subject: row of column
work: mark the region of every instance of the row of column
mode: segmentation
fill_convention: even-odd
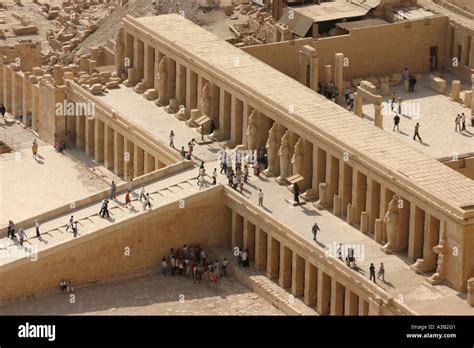
[[[117,176],[121,176],[125,178],[129,175],[133,177],[138,177],[156,170],[165,167],[164,163],[138,145],[131,139],[119,131],[111,124],[104,122],[96,117],[90,118],[83,116],[77,116],[74,123],[69,123],[71,132],[75,138],[76,148],[84,150],[87,155],[93,156],[97,162],[102,162],[106,168],[112,170]]]
[[[293,298],[301,298],[305,304],[313,308],[322,315],[361,315],[378,314],[380,309],[376,303],[372,303],[368,298],[354,289],[344,282],[338,280],[337,276],[328,273],[323,265],[311,261],[294,251],[289,244],[282,240],[273,236],[271,232],[264,230],[257,225],[232,210],[232,246],[247,249],[249,253],[249,259],[254,265],[256,270],[265,271],[268,278],[276,280],[282,288],[289,289]]]

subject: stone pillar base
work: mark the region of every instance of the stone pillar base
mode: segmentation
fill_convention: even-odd
[[[310,201],[316,199],[318,196],[318,192],[317,190],[313,188],[309,188],[300,196],[303,200],[308,201]],[[265,175],[269,176],[266,174],[265,174]]]
[[[362,212],[361,215],[361,220],[360,229],[362,233],[366,234],[368,233],[369,225],[368,213],[366,212]]]
[[[392,254],[400,251],[403,249],[396,247],[392,246],[387,243],[383,246],[380,247],[380,250],[385,253],[388,254]]]
[[[444,277],[442,277],[438,274],[440,273],[435,273],[429,278],[425,280],[431,285],[439,285],[444,283]]]
[[[186,125],[193,128],[198,127],[198,124],[194,121],[197,120],[201,115],[201,113],[199,109],[191,109],[190,114],[191,115],[190,119],[186,121]]]
[[[133,91],[135,91],[137,93],[141,94],[145,92],[146,88],[145,89],[145,84],[142,82],[138,82],[140,83],[137,83],[135,87],[134,86]]]
[[[234,142],[230,139],[226,140],[225,140],[219,143],[220,147],[225,148],[223,149],[230,148],[234,148],[235,146]]]
[[[409,267],[418,274],[431,271],[432,269],[428,263],[423,259],[417,259],[417,261],[412,265]]]
[[[347,208],[347,216],[346,218],[347,224],[352,225],[354,222],[355,207],[350,203],[348,203]]]
[[[143,97],[148,100],[156,100],[158,97],[158,92],[154,89],[148,89],[143,93]]]
[[[279,176],[275,179],[275,182],[279,184],[280,185],[285,185],[285,186],[289,185],[289,183],[286,179],[286,178]]]
[[[165,111],[169,113],[176,113],[179,111],[180,107],[181,104],[179,100],[175,98],[171,98],[169,102],[169,105],[165,107]]]
[[[383,221],[380,219],[376,219],[374,223],[374,238],[376,242],[382,242],[383,238]]]
[[[334,195],[333,200],[333,214],[336,216],[340,216],[341,214],[341,197],[337,195]]]
[[[316,209],[321,210],[327,207],[329,202],[327,197],[328,195],[328,185],[325,183],[320,183],[319,186],[319,200],[312,205],[316,208]]]
[[[123,85],[129,88],[133,86],[132,85],[131,83],[128,79],[124,81],[123,80]]]
[[[188,121],[190,117],[190,113],[189,113],[188,109],[184,108],[180,108],[175,114],[175,118],[181,121]]]

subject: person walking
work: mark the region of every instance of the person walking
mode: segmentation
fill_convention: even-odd
[[[414,137],[413,135],[413,140],[416,140],[416,137],[418,137],[419,141],[422,142],[422,140],[419,134],[420,123],[419,125],[418,121],[415,126]]]
[[[116,185],[114,181],[112,181],[111,186],[111,194],[110,198],[111,200],[115,200],[116,198]]]
[[[458,128],[460,132],[461,130],[461,115],[459,114],[457,114],[455,120],[455,132],[459,131],[458,130]]]
[[[245,164],[244,167],[244,183],[248,183],[249,172],[249,168],[247,164]]]
[[[300,189],[297,183],[294,183],[293,185],[294,201],[295,204],[299,204],[300,203],[299,200]]]
[[[40,224],[38,220],[36,218],[35,222],[35,226],[36,236],[38,238],[40,238]]]
[[[184,159],[186,158],[186,152],[184,148],[184,146],[182,146],[180,152],[180,154],[183,160]]]
[[[391,110],[392,112],[395,106],[396,98],[396,94],[394,90],[392,93],[391,104],[390,102],[391,106]]]
[[[400,97],[398,97],[398,114],[402,115],[402,98]]]
[[[78,232],[77,221],[76,221],[72,223],[72,230],[74,238],[77,237]]]
[[[142,205],[143,203],[143,210],[145,211],[147,207],[151,210],[151,205],[149,193],[147,193],[144,199]]]
[[[318,231],[321,231],[317,223],[318,222],[315,222],[312,228],[313,239],[316,243],[317,241],[317,235]]]
[[[139,200],[142,201],[142,197],[144,200],[146,197],[144,185],[141,185],[140,195],[139,196]]]
[[[171,130],[169,137],[169,146],[173,148],[174,148],[174,139],[175,135],[173,130]]]
[[[99,215],[102,219],[104,217],[105,201],[107,200],[103,199],[101,203],[99,214]]]
[[[70,218],[69,222],[66,228],[66,233],[69,229],[70,228],[72,229],[73,220],[74,218],[72,214],[70,217]]]
[[[37,143],[35,143],[35,138],[32,145],[32,152],[34,159],[37,159],[38,147]]]
[[[212,185],[216,185],[217,181],[217,170],[218,169],[214,168],[212,174]]]
[[[464,113],[462,113],[461,115],[461,119],[462,129],[460,130],[465,131],[466,129],[466,117]]]
[[[20,243],[20,246],[22,246],[26,235],[23,229],[21,228],[19,228],[18,235]]]
[[[384,280],[384,274],[385,272],[383,263],[381,263],[378,271],[378,275],[377,279],[383,278],[382,279],[383,282]]]
[[[370,276],[370,280],[373,280],[375,284],[376,283],[375,274],[375,268],[373,264],[374,263],[371,263],[369,268]]]
[[[130,190],[127,190],[125,197],[125,204],[127,208],[131,202],[130,195]]]
[[[222,262],[221,273],[221,277],[225,277],[227,274],[227,269],[229,262],[227,259],[228,258],[224,258]]]
[[[393,131],[395,131],[396,128],[398,132],[399,130],[399,128],[400,118],[398,114],[396,114],[393,119],[394,123]]]
[[[108,202],[110,201],[106,200],[104,202],[103,213],[102,217],[108,216],[107,217],[108,219],[110,216],[108,210]]]
[[[8,226],[7,229],[7,236],[13,240],[15,237],[15,229],[14,224],[12,220],[9,220]]]
[[[264,195],[262,189],[259,189],[258,196],[258,206],[259,206],[263,207],[263,199]]]
[[[204,187],[204,175],[199,175],[198,180],[199,190],[202,190]]]

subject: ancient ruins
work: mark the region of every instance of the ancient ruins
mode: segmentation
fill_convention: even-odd
[[[0,240],[0,304],[11,314],[20,303],[56,294],[60,279],[71,279],[79,292],[101,281],[116,281],[156,273],[164,255],[185,244],[201,245],[216,261],[228,257],[230,277],[259,295],[259,299],[290,315],[474,315],[474,8],[470,1],[456,0],[321,0],[227,0],[213,1],[75,0],[60,1],[4,0],[0,4],[0,102],[5,108],[5,117],[0,120]],[[222,153],[250,167],[250,178],[240,191],[232,188],[220,169]],[[152,198],[152,210],[144,209],[138,195],[125,207],[124,195],[131,186],[137,194],[143,186]],[[109,198],[112,179],[117,185],[117,200],[110,200],[111,219],[103,219],[97,214],[102,200]],[[6,237],[9,219],[27,234],[23,245]],[[249,250],[250,268],[238,268],[234,255],[236,248]],[[356,252],[357,267],[349,267],[338,251],[338,245]],[[385,280],[370,280],[369,264],[385,264]],[[75,239],[67,228],[71,214],[79,221],[79,235]],[[201,190],[195,179],[202,162],[206,166],[205,187]],[[32,140],[39,141],[39,159],[31,157]],[[191,139],[196,142],[192,156],[182,156]],[[313,241],[312,226],[319,223],[318,242]],[[35,236],[35,221],[41,221],[41,239]],[[217,185],[211,185],[213,168],[217,168]],[[259,189],[264,193],[263,206],[258,205]],[[176,134],[173,146],[169,146],[171,129]],[[393,123],[395,114],[401,119],[398,130]],[[51,150],[63,144],[66,149],[61,153]],[[414,140],[418,123],[420,140]]]

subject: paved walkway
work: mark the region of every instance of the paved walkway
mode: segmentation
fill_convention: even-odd
[[[393,120],[394,114],[391,114],[387,104],[382,110],[384,125],[384,130],[398,139],[409,144],[433,158],[438,159],[456,156],[469,153],[474,153],[474,129],[471,125],[471,110],[460,103],[452,100],[449,95],[442,95],[429,87],[428,74],[425,74],[420,82],[416,84],[414,94],[403,91],[402,84],[393,88],[397,96],[402,98],[402,105],[406,111],[400,118],[400,131],[393,131]],[[463,112],[466,116],[466,131],[460,132],[455,132],[455,116]],[[363,106],[364,119],[373,124],[374,116],[374,108],[372,104],[367,104]],[[413,140],[414,128],[417,122],[421,123],[419,133],[423,142]],[[447,89],[451,91],[450,82],[454,77],[446,72],[443,77],[447,80]],[[384,97],[384,103],[388,103],[391,97]],[[462,89],[471,89],[470,85],[463,85]],[[396,104],[395,109],[396,112],[398,105]]]
[[[68,151],[64,154],[57,153],[52,146],[37,138],[39,147],[37,161],[33,158],[31,149],[32,141],[35,134],[17,124],[6,126],[0,125],[0,132],[6,132],[9,137],[13,137],[21,145],[18,151],[0,155],[0,225],[5,227],[9,219],[17,222],[33,216],[38,215],[106,189],[109,185],[111,178],[110,173],[104,176],[105,168],[97,164],[93,165],[84,153],[79,151]],[[112,176],[117,182],[122,182],[118,177]]]
[[[160,274],[154,274],[148,276],[103,284],[89,286],[75,290],[75,303],[70,304],[68,294],[56,294],[37,298],[0,308],[0,315],[247,315],[285,315],[262,297],[253,292],[233,278],[224,278],[218,285],[217,289],[210,288],[204,283],[194,285],[192,279],[181,276],[164,276]]]
[[[278,185],[271,179],[253,176],[245,187],[243,195],[256,204],[258,188],[262,188],[265,194],[264,203],[266,210],[274,215],[277,219],[291,227],[295,231],[311,241],[311,226],[317,220],[322,231],[317,238],[322,243],[317,246],[334,245],[338,243],[356,245],[361,251],[361,258],[358,263],[368,277],[368,268],[371,262],[378,266],[380,262],[384,263],[386,271],[386,281],[378,284],[395,297],[402,300],[414,310],[424,314],[474,314],[474,309],[467,306],[466,300],[454,290],[446,286],[431,286],[425,282],[426,277],[417,274],[410,270],[410,263],[397,255],[387,255],[380,250],[380,245],[370,238],[327,211],[316,211],[309,202],[299,207],[292,207],[288,202],[293,198],[286,188]],[[101,98],[133,123],[144,128],[163,141],[168,142],[169,129],[173,129],[176,135],[175,142],[176,146],[184,144],[198,133],[174,117],[130,89],[121,87],[121,89],[113,90]],[[196,147],[195,152],[197,157],[209,161],[215,161],[218,148],[217,142]],[[210,173],[215,165],[206,163],[207,172]],[[221,175],[217,181],[226,184],[226,178]],[[135,110],[141,110],[138,115]]]

